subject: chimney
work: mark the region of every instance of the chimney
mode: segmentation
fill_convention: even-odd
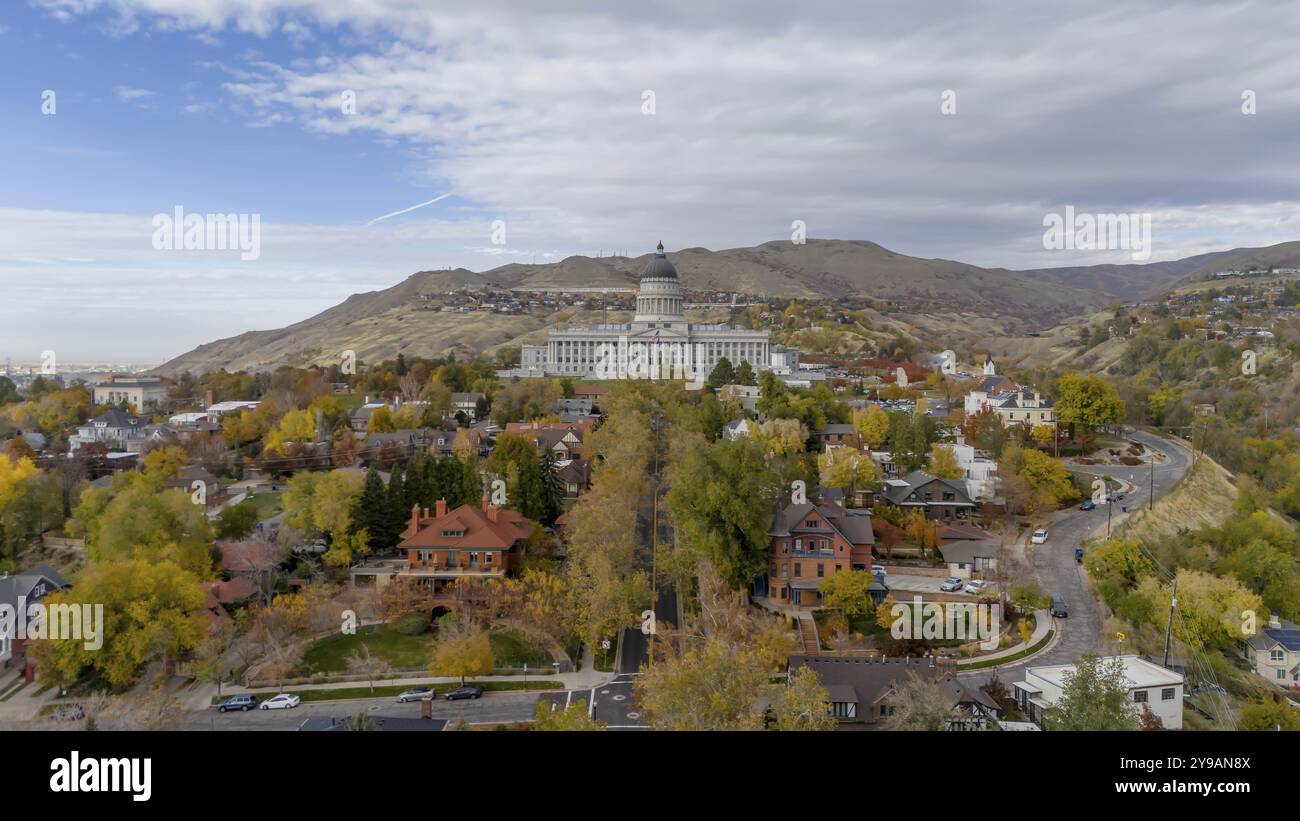
[[[486,514],[489,521],[493,523],[496,523],[498,519],[498,512],[499,508],[495,506],[489,505],[486,509]]]
[[[438,518],[440,518],[446,515],[446,500],[441,498],[436,501],[435,508],[435,513]]]
[[[420,517],[420,509],[418,503],[412,506],[411,517],[411,534],[414,535],[418,532]]]
[[[1275,629],[1281,628],[1281,621],[1278,613],[1275,612],[1270,614],[1269,621],[1269,627]]]
[[[204,398],[204,409],[205,411],[215,403],[214,398],[214,392],[211,390],[206,390]]]
[[[487,489],[485,488],[482,493],[481,502],[481,507],[484,512],[488,511],[489,507],[489,495]]]

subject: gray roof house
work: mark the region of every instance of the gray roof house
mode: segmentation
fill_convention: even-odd
[[[1282,687],[1300,690],[1300,625],[1280,619],[1274,614],[1267,625],[1243,643],[1243,651],[1257,674]]]
[[[13,575],[0,575],[0,606],[4,606],[8,612],[17,614],[19,607],[26,607],[40,602],[50,593],[67,588],[70,584],[52,565],[40,565]],[[14,666],[23,666],[30,682],[33,671],[25,653],[26,640],[9,631],[0,631],[0,669],[7,670]]]
[[[953,715],[949,722],[950,730],[975,730],[988,728],[1000,713],[1000,709],[986,694],[951,675],[951,667],[932,658],[794,655],[789,658],[788,676],[805,667],[813,669],[830,696],[831,710],[842,726],[854,726],[861,730],[886,720],[892,711],[891,698],[910,675],[933,680],[952,703]]]
[[[950,480],[940,479],[923,471],[917,470],[900,479],[885,480],[882,496],[887,503],[904,508],[922,509],[928,518],[948,521],[967,518],[969,511],[975,507],[964,480]]]

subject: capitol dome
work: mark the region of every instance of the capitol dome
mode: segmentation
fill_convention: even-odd
[[[652,278],[666,278],[677,279],[677,273],[675,268],[665,255],[663,243],[659,242],[655,255],[647,264],[640,274],[641,279]]]

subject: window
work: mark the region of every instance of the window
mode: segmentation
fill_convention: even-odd
[[[824,578],[824,565],[821,563],[817,563],[817,574],[818,578]]]
[[[1273,648],[1270,652],[1270,661],[1275,662],[1280,662],[1284,661],[1284,651],[1279,648]]]
[[[794,576],[797,578],[801,576],[801,563],[795,562],[794,565]]]
[[[1144,690],[1138,690],[1133,693],[1133,701],[1136,703],[1146,703],[1148,700],[1148,693]]]
[[[1175,699],[1175,688],[1163,688],[1162,690],[1161,697],[1162,701],[1169,701]]]
[[[794,548],[797,552],[802,549],[802,539],[794,539]]]
[[[1276,677],[1280,680],[1284,680],[1286,675],[1284,670],[1278,669],[1276,672]]]

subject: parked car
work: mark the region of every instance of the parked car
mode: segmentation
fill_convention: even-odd
[[[428,687],[420,687],[407,690],[399,694],[397,699],[399,703],[406,703],[410,701],[418,701],[427,698],[433,698],[437,696],[434,688]]]
[[[481,686],[475,685],[465,685],[449,691],[444,696],[446,700],[478,699],[483,694],[484,690]]]
[[[1048,539],[1048,530],[1041,528],[1034,531],[1031,537],[1031,542],[1034,544],[1044,544]]]
[[[968,594],[973,595],[979,595],[985,592],[987,587],[987,582],[982,580],[973,580],[965,584],[963,591]]]
[[[300,704],[301,698],[292,694],[281,693],[263,702],[260,706],[260,710],[283,709],[291,709],[296,707]]]
[[[965,584],[964,579],[957,577],[949,577],[940,584],[941,591],[948,592],[953,592],[961,590]]]
[[[1090,511],[1096,508],[1096,504],[1090,499],[1083,502],[1080,506],[1080,510],[1085,511]]]
[[[246,711],[257,706],[257,701],[255,697],[251,695],[236,695],[228,698],[219,703],[217,708],[219,712],[236,711]]]
[[[1068,617],[1068,610],[1067,606],[1063,600],[1053,597],[1050,602],[1050,607],[1049,611],[1052,616],[1063,618]]]
[[[1110,497],[1111,501],[1122,501],[1125,497],[1125,493],[1117,491],[1112,493]]]

